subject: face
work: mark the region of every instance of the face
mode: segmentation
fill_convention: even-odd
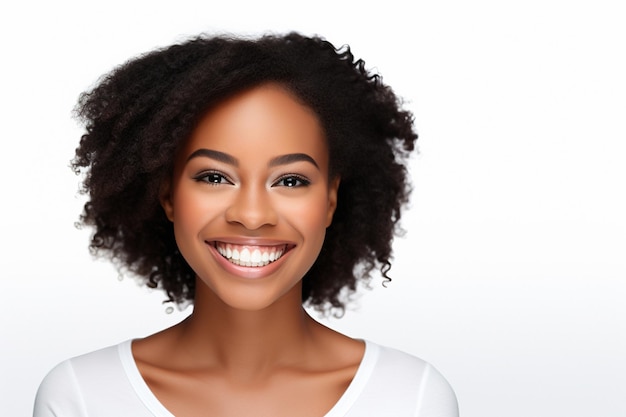
[[[235,96],[209,112],[200,123],[177,157],[171,182],[162,195],[162,204],[168,218],[173,222],[176,240],[180,251],[197,275],[197,291],[208,290],[232,308],[256,310],[268,307],[287,294],[300,297],[299,283],[318,256],[336,206],[338,179],[329,179],[329,156],[324,134],[316,115],[287,92],[276,85],[265,85]]]

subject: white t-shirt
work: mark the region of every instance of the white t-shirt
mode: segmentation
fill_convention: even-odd
[[[45,377],[38,390],[34,408],[34,417],[175,417],[159,401],[142,378],[134,360],[131,349],[132,340],[67,360],[58,365]],[[341,398],[324,417],[458,417],[458,408],[455,395],[449,384],[437,370],[422,360],[403,352],[366,341],[365,353],[353,380]]]

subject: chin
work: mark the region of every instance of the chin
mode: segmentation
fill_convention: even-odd
[[[270,288],[266,285],[250,286],[252,285],[229,285],[226,287],[211,288],[210,284],[202,283],[196,287],[196,303],[206,303],[212,305],[218,303],[229,309],[241,311],[254,312],[259,312],[266,311],[273,308],[290,309],[295,306],[299,308],[302,304],[302,291],[300,280],[285,291],[275,288]]]

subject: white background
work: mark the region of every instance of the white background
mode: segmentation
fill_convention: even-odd
[[[396,242],[397,258],[392,272],[395,279],[389,289],[382,288],[378,277],[343,319],[326,321],[346,333],[403,349],[433,363],[456,389],[463,417],[626,417],[626,129],[626,16],[620,1],[428,1],[408,2],[288,1],[141,1],[73,2],[63,0],[0,6],[1,213],[0,416],[30,416],[35,389],[47,371],[60,360],[133,337],[140,337],[179,321],[189,311],[166,314],[161,293],[148,293],[130,280],[117,281],[117,272],[105,262],[92,260],[87,250],[88,231],[73,228],[84,200],[77,194],[78,180],[67,166],[82,132],[70,114],[78,95],[104,73],[131,56],[203,31],[251,34],[292,30],[324,36],[338,46],[346,43],[404,97],[416,116],[420,153],[412,163],[415,192],[404,222],[408,234]]]

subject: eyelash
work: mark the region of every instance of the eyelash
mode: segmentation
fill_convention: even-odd
[[[228,177],[221,173],[216,171],[206,171],[200,173],[194,177],[194,180],[215,186],[222,184],[234,184]],[[214,181],[219,179],[219,182]],[[208,179],[212,177],[213,180]]]
[[[291,188],[305,187],[309,185],[310,185],[311,181],[306,178],[300,175],[292,174],[288,174],[280,177],[272,186],[277,186],[278,184],[287,180],[295,180],[300,183],[296,185],[283,185],[284,187]]]
[[[215,186],[222,184],[228,184],[232,185],[234,183],[225,175],[217,171],[206,171],[200,173],[194,177],[194,180]],[[280,177],[272,184],[272,187],[281,185],[287,188],[307,187],[312,182],[303,176],[294,174],[288,174]],[[295,180],[296,184],[288,185],[284,183],[289,180]]]

